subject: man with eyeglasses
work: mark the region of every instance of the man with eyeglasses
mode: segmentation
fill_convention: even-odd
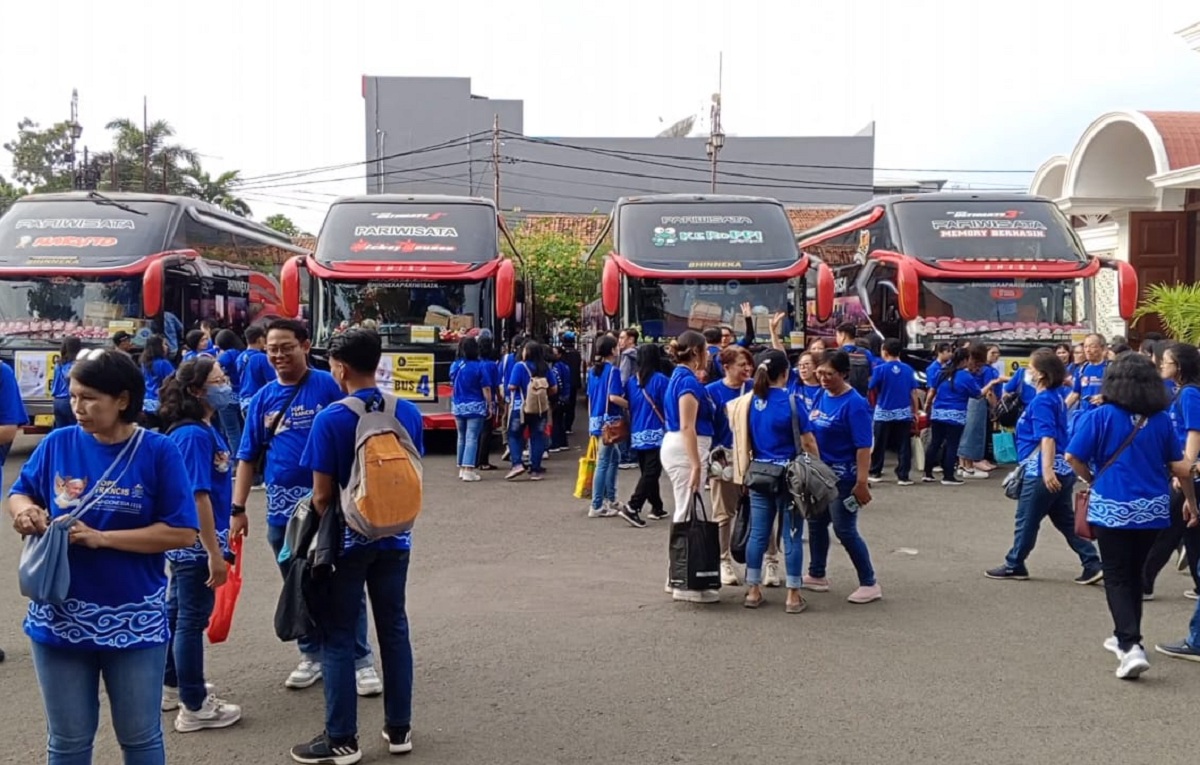
[[[313,474],[299,465],[314,419],[319,412],[345,396],[330,373],[308,368],[308,355],[311,347],[307,329],[300,321],[279,318],[268,325],[265,348],[267,357],[275,371],[276,379],[266,385],[253,396],[247,408],[246,422],[237,455],[238,462],[232,502],[231,535],[246,535],[248,528],[245,505],[261,458],[267,503],[267,540],[277,558],[283,546],[286,528],[297,504],[311,494]],[[373,655],[367,639],[367,622],[364,596],[360,611],[355,662],[358,695],[369,696],[382,694],[382,684],[373,666]],[[285,686],[292,689],[308,688],[322,679],[320,640],[306,637],[297,641],[302,660],[285,681]]]
[[[1103,399],[1100,393],[1102,380],[1108,365],[1106,357],[1106,343],[1104,337],[1098,334],[1089,334],[1085,339],[1083,345],[1085,361],[1074,377],[1073,388],[1066,401],[1068,407],[1073,409],[1070,424],[1072,430],[1079,415],[1103,403]]]

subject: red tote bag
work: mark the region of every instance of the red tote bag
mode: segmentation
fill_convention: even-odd
[[[235,536],[230,541],[230,549],[235,557],[234,564],[230,568],[226,582],[216,590],[214,608],[207,629],[207,635],[210,642],[214,644],[224,642],[228,637],[230,631],[234,613],[243,583],[242,568],[242,549],[243,537]]]

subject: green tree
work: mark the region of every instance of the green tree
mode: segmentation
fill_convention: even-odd
[[[234,194],[232,187],[238,180],[239,171],[225,171],[214,179],[195,162],[181,175],[183,182],[180,192],[213,204],[227,211],[243,217],[250,217],[251,209],[245,201]]]
[[[0,215],[17,199],[23,196],[23,190],[13,185],[2,176],[0,176]]]
[[[533,326],[542,330],[552,321],[566,319],[578,320],[583,306],[598,297],[602,257],[595,257],[586,263],[582,259],[591,244],[558,232],[526,233],[517,232],[513,237],[524,264],[519,275],[527,284],[531,282],[535,288]]]
[[[263,222],[266,226],[275,230],[289,237],[295,237],[303,235],[301,231],[289,217],[281,213],[277,213],[266,218]]]
[[[47,128],[43,128],[29,118],[24,118],[17,125],[17,137],[2,146],[12,155],[13,179],[18,185],[33,192],[65,191],[73,188],[70,128],[66,122],[57,123]]]
[[[186,193],[182,178],[185,171],[199,166],[197,152],[170,141],[175,137],[175,129],[166,120],[158,120],[148,125],[145,130],[131,120],[122,118],[110,121],[105,127],[113,133],[114,146],[111,152],[97,158],[98,166],[116,168],[115,188],[125,191],[146,191],[158,193]]]

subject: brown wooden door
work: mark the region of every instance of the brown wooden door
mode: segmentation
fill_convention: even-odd
[[[1154,284],[1167,284],[1190,283],[1193,279],[1191,259],[1187,256],[1187,212],[1135,212],[1130,214],[1129,229],[1129,260],[1137,274],[1141,292],[1140,298],[1144,298],[1148,286]],[[1157,315],[1149,315],[1130,326],[1129,339],[1138,342],[1146,332],[1165,332]]]

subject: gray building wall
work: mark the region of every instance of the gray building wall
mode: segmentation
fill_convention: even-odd
[[[495,100],[472,95],[468,78],[365,77],[364,82],[365,109],[366,191],[370,193],[424,193],[493,196],[492,127],[496,114],[503,132],[500,144],[501,208],[529,212],[572,213],[607,212],[619,196],[647,193],[709,193],[711,186],[711,167],[705,153],[705,137],[671,138],[643,137],[532,138],[523,136],[523,101]],[[789,206],[853,206],[871,198],[873,191],[874,135],[872,129],[850,137],[727,137],[718,159],[718,193],[774,197]]]

